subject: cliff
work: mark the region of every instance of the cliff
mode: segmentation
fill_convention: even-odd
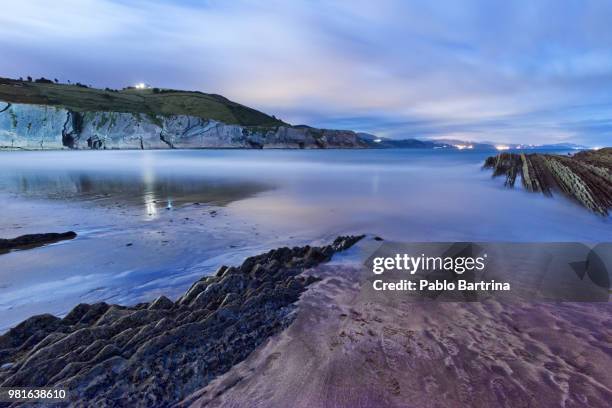
[[[151,89],[100,90],[77,85],[56,84],[0,79],[0,149],[156,149],[179,148],[356,148],[371,147],[372,143],[351,131],[295,127],[263,113],[231,101],[221,96],[197,92]]]
[[[493,177],[502,175],[506,177],[505,185],[512,188],[515,184],[517,176],[521,177],[523,187],[529,192],[539,192],[551,196],[553,191],[557,191],[574,200],[595,213],[606,216],[612,207],[612,148],[605,148],[595,151],[587,151],[578,153],[572,156],[566,156],[546,154],[529,154],[503,153],[486,159],[484,167],[493,169]]]
[[[368,147],[368,144],[351,131],[294,128],[288,125],[269,127],[228,124],[214,120],[185,115],[149,115],[138,113],[108,112],[103,111],[87,112],[79,112],[62,107],[0,102],[0,148],[9,149],[154,149],[181,148],[353,148]]]

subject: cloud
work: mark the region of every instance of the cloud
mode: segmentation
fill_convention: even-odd
[[[612,5],[604,1],[534,1],[492,2],[485,0],[437,2],[425,1],[247,1],[152,1],[67,0],[60,3],[32,0],[6,5],[0,17],[0,75],[57,77],[102,86],[118,87],[142,81],[162,87],[193,89],[218,93],[296,123],[356,129],[393,137],[440,137],[461,135],[469,139],[532,143],[571,139],[582,143],[601,144],[610,136],[609,115],[612,98],[612,33],[607,16],[612,14]]]

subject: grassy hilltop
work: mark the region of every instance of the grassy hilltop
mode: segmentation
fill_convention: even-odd
[[[12,103],[37,104],[64,107],[77,112],[104,111],[139,113],[150,115],[187,115],[220,121],[229,124],[237,124],[245,126],[278,126],[287,124],[269,115],[229,100],[223,96],[193,91],[185,91],[153,88],[141,89],[127,88],[120,90],[90,88],[80,84],[61,84],[46,80],[29,81],[0,78],[0,100]]]

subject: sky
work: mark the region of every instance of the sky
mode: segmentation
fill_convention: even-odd
[[[0,1],[0,77],[44,76],[116,89],[143,81],[157,87],[196,90],[219,94],[278,117],[290,123],[360,131],[393,138],[447,138],[504,143],[541,143],[572,142],[593,146],[612,145],[612,1],[566,0],[363,1],[249,0],[217,1],[36,0]]]

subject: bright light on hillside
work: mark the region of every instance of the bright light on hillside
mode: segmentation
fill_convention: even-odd
[[[135,85],[135,88],[138,89],[146,89],[147,87],[148,86],[144,83],[139,83]]]

